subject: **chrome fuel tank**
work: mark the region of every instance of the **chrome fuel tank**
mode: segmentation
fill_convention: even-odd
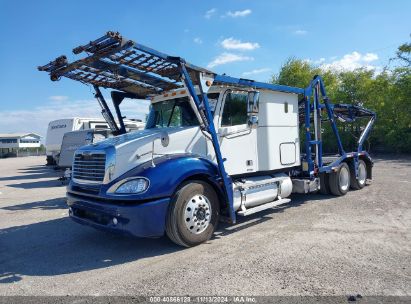
[[[291,194],[292,188],[292,183],[290,177],[284,174],[277,174],[279,175],[268,176],[248,177],[234,182],[234,208],[237,212],[241,207],[250,208],[273,201],[280,197],[283,198],[287,197]]]

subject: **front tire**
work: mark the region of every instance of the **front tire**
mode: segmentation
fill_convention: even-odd
[[[332,194],[338,196],[342,196],[346,194],[349,190],[350,186],[350,172],[349,167],[346,162],[342,162],[339,166],[336,172],[334,172],[330,173],[329,178],[329,182],[330,190]]]
[[[185,183],[177,190],[170,203],[166,221],[166,232],[168,237],[176,244],[186,247],[191,247],[202,243],[210,239],[217,226],[219,218],[219,200],[217,195],[213,188],[208,183],[198,180],[194,180]]]

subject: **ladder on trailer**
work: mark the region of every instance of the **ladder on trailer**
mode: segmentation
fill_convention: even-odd
[[[363,145],[369,134],[376,119],[376,113],[359,106],[348,104],[331,104],[327,95],[323,80],[321,76],[316,75],[313,79],[308,87],[304,90],[303,105],[302,111],[303,113],[302,118],[305,128],[305,154],[303,167],[306,166],[306,170],[303,170],[309,178],[313,178],[315,174],[324,172],[328,173],[337,166],[344,160],[351,156],[354,160],[355,173],[357,175],[359,155],[368,155],[368,152],[363,151]],[[370,119],[359,138],[356,151],[347,153],[344,149],[336,122],[337,119],[343,122],[353,122],[358,119],[366,117]],[[335,137],[339,155],[336,159],[329,164],[324,165],[323,160],[323,151],[321,134],[322,112],[324,108],[327,115],[327,120],[330,122],[333,133]],[[314,139],[312,138],[311,123],[311,117],[313,121],[314,132]],[[312,146],[316,148],[313,158]]]

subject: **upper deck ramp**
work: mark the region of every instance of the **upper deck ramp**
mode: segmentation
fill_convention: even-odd
[[[87,84],[99,87],[115,89],[121,91],[135,94],[140,98],[146,98],[147,96],[160,94],[167,91],[184,87],[181,77],[181,63],[183,63],[194,85],[199,85],[199,72],[213,78],[215,84],[272,90],[300,94],[304,94],[304,89],[258,82],[252,80],[220,75],[207,69],[196,66],[179,57],[171,56],[125,38],[117,32],[109,31],[103,36],[84,45],[79,46],[73,49],[74,54],[88,54],[84,57],[69,64],[66,56],[61,56],[43,66],[39,66],[37,70],[49,72],[51,80],[55,81],[65,77]]]
[[[43,66],[39,66],[37,70],[49,72],[52,81],[58,80],[63,76],[83,83],[105,88],[109,88],[131,93],[144,97],[161,93],[166,91],[183,87],[181,80],[179,64],[181,58],[167,55],[123,37],[117,32],[109,31],[103,36],[84,45],[79,46],[73,49],[74,54],[86,53],[87,56],[71,63],[69,63],[66,56],[61,56]],[[200,72],[208,74],[214,74],[210,71],[193,65],[185,61],[185,65],[193,80],[197,80],[196,72]]]

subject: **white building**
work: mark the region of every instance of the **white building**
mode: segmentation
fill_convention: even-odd
[[[37,134],[33,133],[11,133],[1,134],[0,132],[0,157],[7,155],[14,155],[18,156],[20,149],[24,149],[29,148],[33,149],[40,148],[41,144],[40,143],[41,136]]]

